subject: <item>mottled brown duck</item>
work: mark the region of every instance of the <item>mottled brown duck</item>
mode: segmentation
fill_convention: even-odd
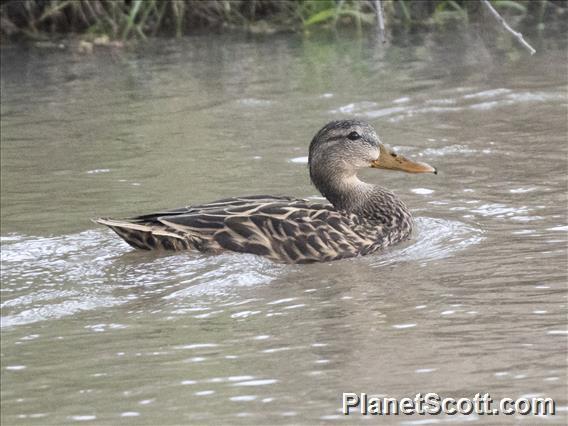
[[[364,168],[373,168],[404,171],[411,173],[436,173],[436,169],[427,164],[413,161],[398,154],[381,142],[372,126],[365,122],[353,120],[341,120],[328,123],[314,136],[309,148],[309,169],[311,181],[330,203],[323,203],[283,196],[260,195],[229,198],[208,203],[152,213],[125,219],[97,218],[95,222],[108,226],[133,247],[138,249],[193,250],[215,254],[224,251],[256,254],[278,262],[293,263],[320,262],[371,254],[408,238],[412,231],[412,216],[403,202],[392,192],[384,188],[361,181],[357,176],[357,171]]]

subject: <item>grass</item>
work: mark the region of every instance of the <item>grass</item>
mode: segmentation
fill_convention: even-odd
[[[113,40],[145,39],[150,36],[164,36],[179,37],[197,30],[219,28],[243,29],[253,32],[269,32],[281,31],[308,32],[318,26],[332,30],[346,26],[354,27],[361,32],[368,28],[374,31],[376,23],[375,1],[370,0],[27,0],[4,0],[0,6],[0,27],[3,40],[17,38],[45,39],[62,34],[77,33],[86,37],[103,35]],[[476,0],[383,0],[388,30],[395,34],[401,31],[411,32],[446,24],[449,20],[466,26],[472,20],[479,19],[481,6]],[[567,2],[560,0],[492,0],[493,4],[498,11],[517,22],[542,30],[548,21],[565,22],[568,12]]]

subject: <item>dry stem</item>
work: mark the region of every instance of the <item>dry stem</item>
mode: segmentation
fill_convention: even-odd
[[[379,29],[379,39],[383,42],[381,43],[386,43],[385,30],[384,21],[383,10],[381,2],[381,0],[374,0],[378,23]]]
[[[536,51],[523,37],[521,33],[516,31],[511,28],[500,14],[496,11],[488,0],[482,0],[482,2],[489,10],[498,21],[502,24],[505,29],[509,32],[529,51],[532,56]]]

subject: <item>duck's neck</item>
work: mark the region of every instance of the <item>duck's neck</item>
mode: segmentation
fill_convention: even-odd
[[[360,180],[355,173],[344,174],[340,176],[330,175],[323,177],[311,173],[312,182],[318,189],[334,206],[338,210],[356,214],[368,220],[410,233],[412,226],[412,216],[403,202],[392,192],[384,188],[366,183]]]

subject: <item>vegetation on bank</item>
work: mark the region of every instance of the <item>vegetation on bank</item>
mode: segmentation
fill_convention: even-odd
[[[234,0],[3,0],[0,6],[0,26],[2,39],[13,38],[44,39],[61,34],[76,33],[93,38],[103,36],[113,40],[144,39],[150,36],[162,35],[178,37],[205,28],[236,28],[259,33],[271,33],[281,31],[308,31],[316,26],[334,29],[346,26],[353,26],[360,30],[366,27],[373,28],[377,26],[377,6],[383,6],[387,32],[395,35],[401,32],[415,32],[435,26],[443,26],[450,22],[465,26],[468,22],[482,19],[482,2],[469,0]],[[563,0],[490,0],[493,7],[508,19],[528,30],[544,30],[549,24],[553,26],[566,26],[568,14],[568,3]]]

